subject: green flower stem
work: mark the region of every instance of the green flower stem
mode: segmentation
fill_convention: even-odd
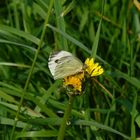
[[[69,101],[65,110],[64,116],[62,121],[61,126],[60,126],[58,135],[57,140],[63,140],[65,135],[65,131],[67,122],[69,122],[69,117],[71,113],[73,101],[74,101],[75,96],[71,95],[69,97]]]
[[[18,120],[20,111],[24,98],[26,91],[30,82],[31,76],[33,72],[36,60],[37,60],[38,55],[43,43],[43,41],[45,34],[47,26],[51,12],[53,5],[54,0],[51,0],[50,3],[47,15],[45,20],[44,25],[41,36],[40,41],[38,45],[38,47],[34,57],[32,65],[26,81],[25,84],[23,94],[21,96],[17,111],[15,118],[15,119],[12,130],[10,138],[10,140],[13,140],[13,138],[15,130]]]

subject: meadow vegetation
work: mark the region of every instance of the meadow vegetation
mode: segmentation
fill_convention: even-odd
[[[133,140],[140,139],[140,7],[140,3],[136,0],[48,0],[1,0],[0,3],[0,140],[28,139],[33,140],[53,140],[57,139],[59,130],[68,101],[68,96],[63,89],[62,80],[54,80],[48,68],[48,59],[51,52],[57,50],[65,50],[70,52],[79,58],[83,63],[87,57],[92,57],[105,69],[103,74],[90,80],[90,82],[84,85],[84,90],[82,95],[76,96],[73,103],[72,110],[65,132],[65,139],[68,140],[126,140],[130,139]]]

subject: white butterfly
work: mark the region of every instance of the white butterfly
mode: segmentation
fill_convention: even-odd
[[[49,59],[48,66],[52,75],[54,78],[55,79],[59,79],[64,78],[68,76],[73,75],[82,71],[83,67],[83,63],[76,57],[74,56],[70,53],[66,51],[59,51],[61,52],[54,53],[50,55]]]

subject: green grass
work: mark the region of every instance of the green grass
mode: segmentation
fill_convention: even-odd
[[[135,140],[140,138],[140,67],[140,27],[139,12],[131,0],[106,0],[105,2],[102,0],[70,0],[12,0],[6,1],[2,0],[0,3],[0,136],[1,140],[29,139],[32,140],[56,140],[59,133],[60,126],[63,121],[63,115],[68,102],[68,97],[62,87],[62,81],[58,80],[54,81],[48,68],[48,58],[51,52],[55,50],[65,50],[74,54],[84,62],[87,57],[95,57],[95,60],[101,64],[105,72],[89,83],[85,85],[84,93],[80,96],[76,96],[74,100],[70,117],[69,124],[66,128],[65,135],[65,140],[94,140],[124,140],[128,139]]]

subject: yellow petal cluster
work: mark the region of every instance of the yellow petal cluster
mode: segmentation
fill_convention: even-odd
[[[84,78],[84,72],[82,72],[71,76],[69,76],[65,78],[64,79],[64,84],[63,82],[64,86],[72,86],[74,91],[76,91],[81,92],[82,90],[82,82]]]
[[[94,63],[94,59],[92,58],[87,58],[85,62],[86,67],[85,70],[91,77],[100,75],[104,72],[103,68],[98,64],[100,63]]]

